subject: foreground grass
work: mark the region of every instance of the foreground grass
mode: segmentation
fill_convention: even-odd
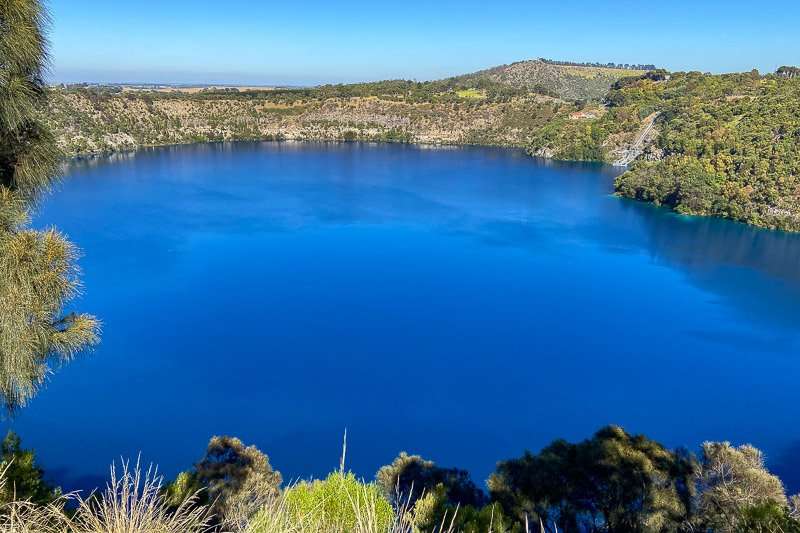
[[[154,468],[143,470],[138,462],[131,467],[130,463],[124,461],[120,468],[111,466],[110,480],[104,492],[84,498],[77,494],[68,494],[46,505],[37,505],[27,501],[12,501],[0,506],[0,533],[203,533],[211,530],[212,518],[206,507],[194,505],[196,497],[192,496],[175,508],[171,508],[164,499],[162,488],[163,479]],[[0,487],[6,488],[4,475],[0,480]]]
[[[227,517],[214,517],[207,506],[197,504],[197,495],[192,495],[176,507],[165,498],[163,479],[153,467],[144,470],[139,463],[123,462],[120,467],[112,466],[108,485],[104,491],[84,498],[77,494],[64,495],[46,506],[28,501],[13,501],[0,505],[0,533],[207,533],[213,531],[240,533],[413,533],[416,529],[404,509],[396,513],[375,484],[358,481],[352,473],[334,472],[326,480],[298,483],[265,502],[260,502],[257,509],[243,506]],[[452,533],[452,527],[442,523],[441,533]],[[0,474],[0,489],[6,488],[5,478]]]

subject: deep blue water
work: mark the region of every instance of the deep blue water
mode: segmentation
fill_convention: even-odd
[[[752,443],[767,451],[770,464],[800,489],[800,430],[797,407],[800,347],[800,236],[758,230],[727,221],[689,218],[611,196],[615,170],[600,166],[541,162],[514,151],[481,148],[435,149],[395,145],[255,143],[168,148],[72,165],[64,185],[42,205],[36,225],[57,225],[82,248],[85,294],[75,308],[97,314],[105,323],[101,347],[56,372],[45,390],[10,423],[39,454],[43,465],[66,489],[92,486],[115,458],[141,455],[171,476],[199,459],[211,434],[234,434],[264,450],[286,478],[323,474],[337,467],[344,428],[348,430],[348,464],[366,478],[402,450],[419,453],[444,465],[468,468],[481,483],[499,460],[540,448],[554,438],[583,439],[604,424],[616,423],[674,446],[697,447],[704,439]]]

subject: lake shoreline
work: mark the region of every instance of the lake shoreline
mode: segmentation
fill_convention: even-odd
[[[128,149],[73,154],[65,156],[65,162],[89,161],[117,156],[131,155],[141,152],[165,148],[205,145],[277,143],[344,144],[403,145],[434,148],[491,148],[518,151],[531,159],[544,162],[571,164],[582,164],[601,167],[611,167],[621,170],[620,175],[627,171],[629,166],[618,166],[608,162],[598,161],[572,160],[549,157],[545,155],[532,154],[525,146],[496,144],[462,143],[441,143],[387,140],[308,138],[286,138],[278,139],[267,137],[264,138],[215,140],[207,140],[161,144],[143,145]],[[800,232],[763,225],[752,224],[731,218],[709,215],[681,213],[672,207],[629,196],[614,190],[613,195],[619,198],[642,204],[648,204],[657,209],[663,209],[681,217],[723,220],[763,231],[795,235]]]

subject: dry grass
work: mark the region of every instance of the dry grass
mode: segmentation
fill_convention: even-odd
[[[59,502],[45,506],[38,506],[31,503],[22,501],[5,504],[0,509],[0,533],[65,533],[70,532],[70,522],[64,511],[63,502]]]
[[[144,472],[138,461],[131,470],[129,462],[122,461],[120,472],[115,466],[111,466],[111,479],[105,491],[97,496],[91,496],[86,499],[78,498],[79,506],[73,522],[74,533],[197,533],[210,531],[210,515],[205,507],[195,505],[196,495],[189,498],[183,502],[174,510],[169,509],[161,490],[163,479],[152,465]]]
[[[85,499],[76,494],[69,494],[48,505],[35,505],[26,501],[11,502],[0,507],[0,533],[204,533],[210,531],[211,518],[206,507],[195,505],[196,497],[189,498],[176,509],[170,509],[161,493],[163,479],[153,466],[144,471],[138,461],[131,469],[130,463],[123,461],[119,471],[115,466],[111,466],[111,479],[103,493],[91,495]],[[67,512],[66,507],[69,502],[77,502],[77,508],[74,513]],[[0,473],[0,487],[5,484],[4,473]]]

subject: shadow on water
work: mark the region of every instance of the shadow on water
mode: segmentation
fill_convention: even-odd
[[[628,200],[620,201],[623,211],[635,215],[645,233],[642,244],[653,259],[683,272],[691,283],[718,296],[723,303],[734,307],[750,318],[764,318],[794,329],[800,316],[800,235],[754,228],[743,224],[717,219],[680,216],[655,207]],[[749,278],[747,283],[741,282],[745,276]]]

